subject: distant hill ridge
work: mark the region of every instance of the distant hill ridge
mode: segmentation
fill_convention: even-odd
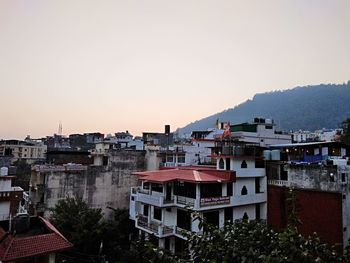
[[[187,134],[194,130],[205,130],[215,125],[217,119],[224,121],[229,121],[233,124],[252,121],[254,117],[273,118],[278,128],[286,131],[299,129],[312,131],[324,128],[338,128],[341,122],[350,116],[350,80],[345,84],[324,84],[293,88],[293,89],[256,94],[252,99],[238,105],[234,107],[196,121],[178,130],[179,135]]]

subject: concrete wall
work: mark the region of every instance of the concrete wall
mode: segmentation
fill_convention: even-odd
[[[137,185],[137,177],[130,174],[135,171],[143,170],[145,166],[144,151],[115,151],[108,155],[108,166],[90,166],[85,169],[78,170],[54,171],[45,171],[44,173],[32,172],[32,185],[35,180],[39,183],[44,181],[44,189],[45,216],[49,217],[49,208],[53,208],[59,200],[69,197],[79,197],[84,199],[90,207],[97,208],[101,208],[105,215],[105,217],[109,217],[113,212],[106,207],[129,209],[130,188]],[[32,201],[40,202],[40,198],[39,194],[32,193],[31,197]]]

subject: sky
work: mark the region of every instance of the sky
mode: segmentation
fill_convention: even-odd
[[[326,83],[342,83],[350,80],[350,0],[253,0],[249,1],[223,0],[142,0],[138,1],[100,0],[0,0],[0,138],[12,138],[23,139],[27,134],[35,138],[57,133],[60,121],[63,127],[63,134],[94,132],[111,133],[128,130],[134,135],[141,135],[142,131],[163,131],[165,124],[171,124],[172,131],[191,122],[232,107],[251,98],[257,93],[287,89],[299,86]]]

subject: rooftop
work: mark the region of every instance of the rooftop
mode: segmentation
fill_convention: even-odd
[[[17,235],[15,231],[9,231],[9,221],[0,221],[0,258],[1,262],[10,262],[26,258],[48,254],[68,249],[73,246],[54,226],[44,219],[40,217],[30,217],[29,229]]]
[[[162,170],[151,171],[139,172],[135,172],[134,175],[140,176],[140,179],[147,182],[162,183],[177,181],[181,181],[195,183],[209,183],[226,182],[230,182],[235,181],[235,172],[231,171],[221,171],[214,168],[208,167],[177,167],[177,168]]]

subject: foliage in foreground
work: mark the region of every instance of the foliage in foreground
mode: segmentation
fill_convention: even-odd
[[[129,236],[132,231],[132,225],[129,219],[129,215],[127,210],[114,209],[114,220],[103,220],[103,215],[101,209],[89,208],[87,204],[82,199],[76,198],[68,198],[64,200],[60,200],[52,211],[51,220],[55,226],[68,240],[74,244],[74,251],[70,251],[68,255],[78,257],[72,262],[78,262],[78,258],[85,256],[92,260],[91,262],[100,261],[99,259],[103,257],[107,258],[111,262],[115,262],[119,259],[128,258],[130,244],[129,240]]]
[[[174,256],[153,247],[146,243],[142,248],[145,252],[141,260],[135,261],[140,263],[151,262],[181,263],[185,262],[202,263],[206,263],[261,262],[263,263],[270,262],[274,263],[287,262],[349,262],[349,257],[347,252],[344,256],[339,256],[334,248],[322,243],[316,234],[307,238],[305,238],[298,233],[295,227],[290,226],[282,232],[278,232],[266,226],[266,224],[253,221],[242,221],[232,224],[228,224],[222,229],[207,225],[204,228],[205,230],[201,237],[195,234],[189,234],[188,244],[191,246],[191,253],[188,251],[187,255],[191,254],[191,256],[184,257]],[[135,252],[141,252],[140,248]]]

